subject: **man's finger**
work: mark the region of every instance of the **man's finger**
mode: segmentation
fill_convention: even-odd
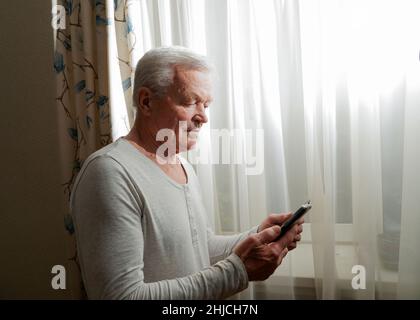
[[[249,236],[240,242],[234,249],[234,253],[241,257],[248,255],[251,250],[258,246],[269,243],[276,239],[280,233],[281,228],[278,226],[273,226],[266,229],[256,234]]]
[[[302,225],[304,222],[304,217],[302,217],[298,219],[297,222],[298,225]]]
[[[271,226],[273,227],[268,228],[257,234],[256,235],[257,238],[260,244],[260,245],[269,243],[273,241],[279,236],[281,228],[277,225]]]
[[[274,225],[280,225],[284,223],[287,219],[291,217],[292,213],[290,211],[289,213],[271,214],[270,217],[270,223]]]
[[[289,251],[290,251],[296,248],[297,247],[297,243],[295,242],[293,242],[287,247]]]
[[[303,232],[303,228],[302,225],[298,225],[297,232],[299,234]]]
[[[238,255],[240,257],[247,256],[251,250],[255,247],[256,239],[255,235],[251,235],[253,236],[249,236],[240,242],[239,243],[234,249],[234,253]]]
[[[288,250],[287,246],[286,248],[284,248],[279,256],[277,261],[277,265],[280,265],[282,261],[287,254],[289,250]]]
[[[276,242],[278,243],[283,247],[289,246],[287,245],[292,242],[293,242],[295,237],[297,234],[295,233],[293,228],[289,230]]]

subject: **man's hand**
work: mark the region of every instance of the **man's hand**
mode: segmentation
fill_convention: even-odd
[[[283,213],[279,214],[270,214],[260,225],[258,229],[258,232],[260,232],[275,225],[279,225],[280,226],[288,219],[292,216],[292,213]],[[303,227],[302,225],[304,222],[303,216],[301,219],[297,220],[296,224],[294,225],[292,229],[295,228],[294,233],[295,231],[296,235],[292,242],[288,245],[288,249],[289,251],[295,249],[297,246],[297,242],[301,240],[301,235],[299,234],[303,232]]]
[[[281,228],[277,225],[274,225],[256,234],[252,234],[240,242],[232,251],[239,256],[243,262],[247,271],[249,281],[261,281],[267,279],[281,263],[288,251],[288,247],[296,235],[294,227],[290,230],[281,238],[277,242],[272,242],[279,236]]]

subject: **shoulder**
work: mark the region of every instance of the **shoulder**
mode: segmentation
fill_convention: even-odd
[[[112,143],[98,150],[90,155],[84,162],[79,174],[79,176],[82,176],[88,172],[98,172],[102,174],[106,173],[110,173],[125,172],[126,163],[126,159],[130,151],[120,138]]]
[[[110,184],[117,185],[118,180],[123,180],[127,181],[130,180],[127,171],[124,167],[118,156],[118,146],[117,141],[107,146],[100,149],[89,156],[84,162],[79,173],[78,174],[74,184],[72,194],[81,184],[93,187],[97,187],[106,184]]]
[[[86,159],[80,171],[79,176],[87,175],[85,174],[89,173],[93,173],[101,175],[107,174],[107,175],[115,173],[120,173],[124,171],[121,162],[116,158],[111,150],[106,151],[101,149],[90,156]]]
[[[108,154],[103,154],[101,155],[97,155],[91,158],[86,160],[79,174],[81,176],[90,175],[94,175],[99,177],[97,178],[104,177],[124,173],[124,170],[121,164],[112,156]]]
[[[70,206],[71,210],[76,207],[80,209],[81,206],[93,203],[96,207],[100,204],[105,205],[118,205],[117,198],[125,203],[139,204],[141,208],[141,198],[137,189],[134,185],[131,177],[124,167],[112,154],[106,153],[96,153],[87,158],[74,183],[70,197]]]

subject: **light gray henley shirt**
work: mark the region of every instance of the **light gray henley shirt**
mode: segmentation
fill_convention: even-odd
[[[248,286],[248,277],[242,261],[231,251],[237,243],[248,235],[257,231],[257,227],[239,235],[229,236],[216,236],[208,225],[199,182],[191,165],[181,158],[188,180],[186,184],[179,184],[169,177],[151,160],[144,155],[125,139],[121,138],[92,154],[85,162],[75,182],[70,202],[70,206],[74,224],[80,265],[87,294],[90,299],[223,299],[243,290]]]

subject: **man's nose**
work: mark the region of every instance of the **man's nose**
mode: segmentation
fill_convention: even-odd
[[[209,122],[208,121],[208,118],[206,114],[206,107],[205,109],[204,104],[199,104],[197,107],[198,113],[199,119],[200,117],[200,122],[205,123]]]

